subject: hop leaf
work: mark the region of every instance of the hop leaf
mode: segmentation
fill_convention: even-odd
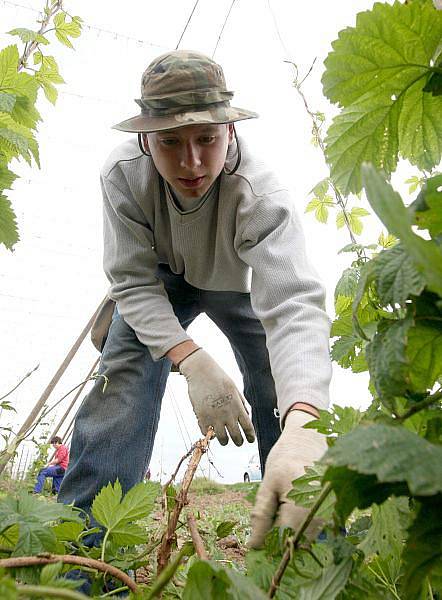
[[[350,212],[346,212],[348,222],[350,229],[354,234],[359,235],[362,233],[363,228],[363,224],[360,217],[368,216],[370,213],[366,209],[359,207],[353,207]],[[346,221],[344,211],[341,210],[338,214],[336,218],[336,224],[338,229],[343,227]]]
[[[81,26],[82,20],[77,16],[72,17],[70,22],[66,22],[67,14],[62,11],[54,16],[55,33],[57,38],[61,43],[70,48],[73,49],[73,46],[69,38],[76,38],[80,36],[81,32]]]
[[[342,30],[325,62],[326,68],[322,81],[325,95],[333,102],[341,105],[344,109],[335,118],[327,133],[326,152],[331,168],[331,177],[344,194],[361,191],[360,167],[364,161],[370,162],[388,174],[396,169],[399,153],[419,168],[429,170],[440,162],[442,151],[442,121],[440,117],[442,110],[442,97],[423,91],[432,74],[431,64],[442,37],[442,13],[438,12],[428,3],[404,3],[396,2],[392,5],[377,3],[372,10],[358,14],[356,26]]]
[[[333,207],[335,204],[331,196],[325,195],[324,196],[312,199],[308,204],[305,210],[306,213],[314,210],[316,219],[322,223],[326,223],[328,219],[328,207]]]

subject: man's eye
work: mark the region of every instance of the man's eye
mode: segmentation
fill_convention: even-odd
[[[205,144],[209,144],[214,142],[216,138],[215,136],[204,136],[200,138],[201,143]]]
[[[177,140],[173,138],[165,138],[161,140],[161,142],[162,144],[168,146],[175,145],[173,144],[177,143]]]

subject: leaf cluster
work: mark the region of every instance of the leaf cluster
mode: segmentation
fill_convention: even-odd
[[[437,10],[431,2],[397,2],[393,4],[376,3],[372,9],[358,14],[355,27],[349,27],[340,32],[337,40],[332,43],[333,50],[325,60],[326,69],[322,79],[324,95],[342,108],[327,131],[326,152],[331,178],[344,195],[362,190],[361,165],[366,161],[389,174],[395,170],[400,155],[421,169],[429,171],[440,163],[442,150],[442,119],[442,99],[438,87],[442,71],[442,56],[440,43],[442,38],[442,12]]]
[[[54,105],[58,94],[55,86],[65,82],[59,73],[57,64],[53,56],[46,55],[44,50],[50,42],[44,33],[48,32],[51,17],[53,17],[53,28],[58,41],[72,48],[70,38],[79,37],[81,29],[81,19],[77,17],[68,18],[66,13],[59,7],[46,15],[46,19],[39,33],[25,28],[14,28],[8,34],[18,37],[24,45],[23,55],[19,54],[18,45],[10,45],[0,50],[0,244],[11,250],[19,238],[15,213],[5,192],[11,189],[17,176],[9,167],[11,161],[24,159],[30,166],[34,162],[40,167],[36,130],[41,118],[36,106],[39,89],[42,89],[46,97]],[[35,62],[31,68],[28,63],[32,53]]]

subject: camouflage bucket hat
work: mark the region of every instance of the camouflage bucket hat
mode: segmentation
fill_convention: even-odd
[[[140,114],[114,125],[114,129],[127,132],[144,133],[159,131],[194,124],[217,124],[228,123],[258,117],[256,113],[243,109],[230,106],[230,100],[233,96],[233,92],[227,90],[222,67],[203,54],[187,51],[172,51],[159,56],[149,65],[143,74],[141,84],[141,99],[134,100],[141,108]]]

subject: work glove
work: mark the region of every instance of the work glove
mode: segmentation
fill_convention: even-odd
[[[255,505],[251,514],[252,533],[248,543],[250,548],[258,548],[263,545],[266,534],[274,525],[283,526],[288,526],[296,530],[306,515],[307,509],[298,506],[291,500],[287,499],[287,494],[292,488],[292,481],[304,474],[306,466],[310,466],[322,457],[327,448],[325,436],[312,429],[304,429],[303,426],[315,417],[299,410],[293,410],[286,415],[285,426],[280,437],[269,453],[265,467],[265,474],[257,495]],[[321,521],[313,520],[306,532],[307,537],[313,537],[319,530]]]
[[[227,431],[234,443],[238,446],[242,445],[243,439],[239,426],[240,425],[247,439],[251,444],[255,439],[255,434],[253,426],[245,407],[245,401],[232,380],[221,368],[211,356],[202,349],[198,349],[179,363],[179,370],[186,378],[188,385],[188,393],[202,433],[206,436],[208,428],[212,426],[217,438],[221,445],[226,445],[228,441]]]

